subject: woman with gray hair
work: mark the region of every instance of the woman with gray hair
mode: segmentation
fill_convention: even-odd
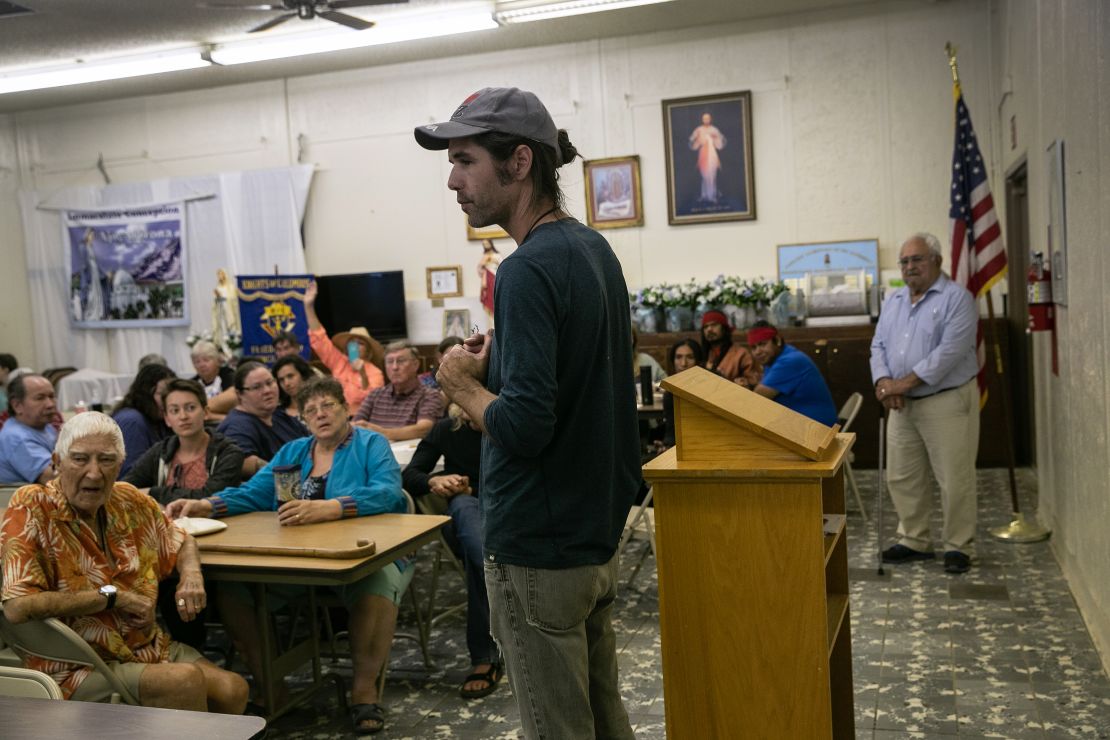
[[[221,393],[233,387],[233,370],[224,364],[224,359],[216,345],[209,341],[201,340],[192,346],[190,357],[197,374],[191,379],[201,383],[205,390],[207,398],[212,399]]]

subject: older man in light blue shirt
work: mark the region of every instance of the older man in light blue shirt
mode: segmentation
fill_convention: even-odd
[[[889,412],[887,478],[891,496],[899,515],[899,542],[883,551],[883,562],[902,563],[935,558],[929,524],[932,505],[930,468],[940,488],[944,522],[942,535],[946,572],[963,573],[970,568],[969,548],[976,526],[975,460],[979,433],[979,403],[976,348],[978,313],[974,296],[941,272],[942,255],[939,241],[931,234],[916,234],[902,245],[899,262],[906,286],[891,295],[884,304],[871,347],[871,370],[877,398]]]

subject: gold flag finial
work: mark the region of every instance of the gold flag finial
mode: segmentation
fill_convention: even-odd
[[[949,65],[951,72],[954,85],[959,86],[959,76],[956,55],[956,47],[950,42],[946,42],[945,49],[947,56]]]

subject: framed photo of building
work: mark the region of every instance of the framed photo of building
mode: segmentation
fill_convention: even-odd
[[[668,222],[673,225],[756,219],[753,157],[752,152],[751,91],[731,93],[666,100],[662,101],[666,162],[668,206]]]
[[[445,309],[443,321],[443,338],[452,337],[456,337],[465,338],[471,334],[470,323],[470,313],[469,309]]]
[[[638,155],[633,155],[587,161],[583,162],[588,225],[596,229],[620,228],[643,225],[643,213],[640,172],[640,160]]]
[[[462,291],[461,266],[440,266],[426,268],[427,294],[429,299],[439,299],[443,298],[461,296]]]

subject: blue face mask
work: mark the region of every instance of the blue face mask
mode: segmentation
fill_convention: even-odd
[[[347,355],[350,362],[353,363],[360,358],[360,343],[356,340],[350,340],[347,344]]]

